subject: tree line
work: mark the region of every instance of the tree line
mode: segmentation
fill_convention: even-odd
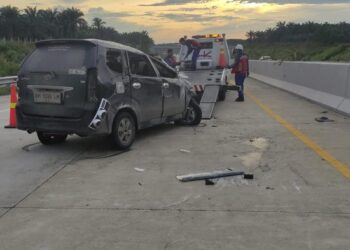
[[[35,7],[28,7],[22,10],[12,6],[5,6],[0,8],[0,39],[10,40],[31,41],[36,41],[45,39],[66,38],[95,38],[118,42],[132,46],[147,52],[154,43],[153,39],[149,35],[147,31],[126,33],[125,31],[121,33],[112,27],[105,26],[106,22],[96,16],[90,26],[84,18],[84,13],[80,10],[73,7],[60,10],[48,8],[49,9],[38,9]]]
[[[263,31],[254,31],[252,30],[246,33],[247,40],[251,42],[269,42],[267,43],[276,42],[313,42],[326,44],[343,43],[350,43],[350,23],[342,22],[336,24],[308,22],[304,23],[282,22],[278,22],[275,27],[267,29]]]

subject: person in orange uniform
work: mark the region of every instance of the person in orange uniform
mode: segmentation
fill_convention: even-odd
[[[245,78],[249,76],[249,60],[247,55],[243,53],[243,45],[239,44],[237,44],[234,50],[235,55],[236,53],[235,59],[235,63],[230,67],[228,68],[232,68],[231,74],[235,74],[235,79],[236,85],[240,87],[240,89],[238,92],[238,98],[235,100],[238,102],[244,102],[244,84]]]

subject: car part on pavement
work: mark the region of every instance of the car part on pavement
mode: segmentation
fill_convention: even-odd
[[[334,120],[330,119],[327,117],[318,117],[320,118],[316,118],[314,119],[318,122],[334,122]]]
[[[237,172],[235,172],[231,170],[225,170],[223,171],[217,171],[201,173],[184,175],[180,176],[177,176],[177,179],[182,182],[198,181],[199,180],[214,179],[223,177],[234,176],[243,176],[245,173],[241,171]]]
[[[218,181],[218,179],[206,179],[205,181],[205,185],[215,185]]]
[[[191,153],[191,151],[189,150],[184,149],[180,149],[180,152],[185,153]]]

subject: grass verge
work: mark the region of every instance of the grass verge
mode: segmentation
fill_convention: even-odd
[[[0,96],[5,95],[9,95],[10,93],[10,87],[0,87]]]

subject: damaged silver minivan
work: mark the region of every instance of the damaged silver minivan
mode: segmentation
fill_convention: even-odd
[[[118,149],[128,149],[134,141],[137,130],[171,121],[187,125],[196,125],[200,123],[201,117],[201,110],[194,98],[187,81],[180,77],[176,71],[169,67],[161,61],[133,48],[112,42],[92,39],[64,40],[49,40],[38,42],[33,52],[24,60],[18,75],[18,93],[19,97],[16,109],[17,113],[17,127],[30,133],[36,132],[40,141],[44,144],[53,144],[65,141],[68,134],[76,134],[82,136],[97,134],[109,135],[112,142]]]

